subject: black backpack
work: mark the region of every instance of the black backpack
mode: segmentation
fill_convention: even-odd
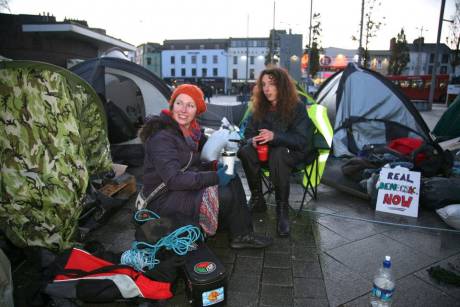
[[[434,210],[439,209],[448,205],[456,203],[460,204],[460,178],[432,177],[430,178],[423,178],[422,183],[420,197],[420,203],[423,207]]]

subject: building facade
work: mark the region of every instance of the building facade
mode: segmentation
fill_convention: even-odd
[[[278,34],[279,38],[279,65],[287,70],[293,79],[300,83],[301,80],[301,59],[303,54],[302,41],[302,34],[293,34],[289,29],[289,33],[282,32]]]
[[[433,70],[436,48],[436,44],[432,43],[424,43],[424,37],[414,40],[413,44],[408,44],[410,57],[410,61],[407,65],[403,72],[404,75],[431,75]],[[439,49],[437,70],[435,74],[450,74],[454,73],[451,64],[452,51],[446,44],[440,44]]]
[[[369,60],[368,64],[370,69],[375,71],[378,72],[383,75],[387,75],[388,74],[389,62],[391,54],[391,50],[369,50]]]
[[[171,85],[185,83],[193,83],[203,87],[209,87],[213,89],[213,93],[223,94],[227,92],[227,59],[228,39],[196,39],[192,40],[165,40],[161,54],[162,72],[163,79]]]
[[[14,60],[33,60],[46,62],[66,68],[68,68],[77,63],[84,60],[97,57],[103,54],[107,51],[115,47],[127,52],[133,52],[137,49],[133,45],[107,35],[104,29],[89,28],[86,21],[78,20],[65,20],[62,22],[57,22],[55,16],[45,15],[26,15],[0,14],[0,55]]]
[[[149,70],[161,78],[162,76],[161,66],[162,66],[161,60],[161,56],[162,46],[157,43],[152,43],[148,42],[137,47],[135,61],[138,64]]]
[[[244,92],[248,92],[250,87],[254,85],[260,73],[265,67],[265,58],[268,52],[268,38],[229,38],[228,58],[227,61],[228,65],[227,86],[229,94],[241,94]]]

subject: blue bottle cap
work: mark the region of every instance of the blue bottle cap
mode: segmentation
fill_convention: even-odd
[[[390,268],[391,266],[391,257],[389,256],[385,256],[385,259],[383,263],[384,268]]]

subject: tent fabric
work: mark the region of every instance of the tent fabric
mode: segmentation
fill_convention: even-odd
[[[207,111],[199,116],[198,119],[200,125],[214,129],[218,129],[221,125],[221,121],[223,117],[226,117],[230,123],[234,125],[238,125],[242,119],[244,115],[247,108],[247,104],[229,105],[219,105],[207,104]]]
[[[0,163],[2,175],[0,179],[0,228],[14,244],[21,247],[30,246],[40,246],[55,250],[61,250],[72,246],[90,175],[110,171],[112,165],[106,131],[106,120],[101,102],[92,88],[79,77],[66,70],[50,64],[30,61],[0,61],[0,96],[2,103],[0,138]]]
[[[71,68],[71,71],[75,73],[84,79],[93,86],[97,93],[104,96],[107,100],[111,100],[125,111],[127,106],[135,106],[136,102],[142,110],[137,110],[143,118],[150,115],[156,115],[160,113],[162,109],[168,108],[168,102],[171,92],[169,88],[164,81],[148,70],[141,66],[129,61],[123,59],[110,57],[102,57],[88,60],[78,64]],[[135,94],[135,97],[126,95],[132,92]]]
[[[319,89],[316,98],[318,102],[328,108],[331,121],[334,125],[333,151],[335,157],[353,156],[367,144],[386,144],[393,139],[403,137],[418,137],[428,142],[432,143],[428,128],[415,107],[387,80],[376,72],[361,68],[351,62],[345,70],[335,74]]]
[[[441,117],[433,130],[433,134],[442,140],[446,140],[455,138],[460,136],[460,95],[458,95],[454,102],[448,107]]]
[[[142,165],[145,152],[137,150],[141,147],[141,143],[137,136],[137,131],[141,126],[145,118],[151,115],[158,115],[161,111],[169,107],[168,101],[171,93],[170,89],[163,80],[150,71],[141,66],[127,60],[116,57],[104,57],[87,60],[74,66],[71,70],[89,83],[103,100],[107,115],[109,140],[111,145],[112,159],[117,162],[134,166]],[[129,154],[132,150],[136,154]]]

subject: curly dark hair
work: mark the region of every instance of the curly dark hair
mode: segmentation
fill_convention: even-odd
[[[296,88],[293,80],[285,70],[277,67],[269,68],[262,71],[253,89],[252,98],[252,107],[253,115],[255,120],[261,120],[271,107],[270,103],[263,92],[262,78],[266,75],[276,83],[277,92],[277,110],[281,115],[281,119],[284,123],[288,123],[293,118],[295,107],[299,100]]]

